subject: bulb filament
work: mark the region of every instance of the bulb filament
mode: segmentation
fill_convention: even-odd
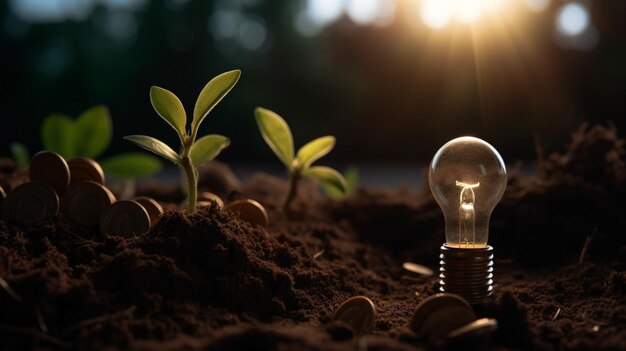
[[[458,181],[456,181],[456,186],[463,188],[460,193],[459,220],[459,247],[474,247],[476,241],[475,222],[475,194],[473,189],[479,187],[480,183],[470,184]]]

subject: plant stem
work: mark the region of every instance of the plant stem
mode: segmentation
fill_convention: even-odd
[[[193,213],[196,211],[197,193],[197,183],[198,179],[193,165],[189,156],[184,156],[182,159],[182,166],[185,171],[187,177],[188,195],[188,204],[187,209],[189,213]]]
[[[293,170],[295,171],[290,172],[289,179],[289,190],[283,204],[283,210],[284,214],[289,212],[290,205],[293,200],[297,194],[297,184],[300,178],[300,172],[297,170]]]

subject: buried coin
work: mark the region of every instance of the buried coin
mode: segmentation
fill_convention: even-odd
[[[403,264],[403,268],[408,271],[418,274],[426,276],[432,276],[433,274],[433,270],[429,268],[422,265],[417,264],[410,262],[406,262],[404,263]]]
[[[114,203],[107,208],[103,214],[100,221],[100,229],[102,234],[106,236],[115,236],[130,237],[134,235],[140,235],[146,232],[150,229],[150,218],[145,208],[136,201],[128,200],[121,200]]]
[[[104,173],[100,165],[95,161],[91,159],[87,158],[74,158],[67,161],[68,166],[70,170],[70,186],[77,183],[85,181],[92,181],[99,184],[104,185]]]
[[[75,224],[84,227],[93,227],[97,226],[103,213],[115,200],[115,196],[104,186],[91,181],[83,181],[72,185],[61,199],[61,210],[70,221]]]
[[[56,192],[58,196],[62,196],[68,188],[70,183],[70,171],[67,162],[58,154],[48,151],[41,151],[33,156],[29,168],[29,176],[31,181],[45,183],[51,186]]]
[[[222,208],[224,207],[224,203],[222,199],[218,196],[212,193],[208,192],[200,192],[197,197],[199,206],[201,202],[206,202],[210,203],[211,201],[215,201],[218,205],[218,207]]]
[[[417,307],[408,327],[418,335],[430,339],[437,339],[443,337],[452,331],[476,320],[476,317],[472,308],[467,301],[457,295],[445,293],[441,293],[430,297],[421,302]]]
[[[6,197],[6,193],[5,193],[3,188],[0,185],[0,213],[2,210],[4,201]]]
[[[474,321],[468,324],[454,330],[449,333],[447,337],[450,341],[457,342],[462,342],[475,340],[488,339],[496,330],[498,326],[497,320],[492,318],[483,318]]]
[[[373,302],[368,298],[364,296],[355,296],[344,301],[336,311],[332,321],[342,321],[351,327],[356,334],[361,334],[368,331],[373,327],[376,316],[376,308]]]
[[[263,227],[267,227],[269,222],[268,216],[266,210],[261,204],[254,200],[249,199],[240,200],[234,201],[224,206],[224,210],[233,211],[231,212],[237,213],[240,219],[253,225],[259,225]]]
[[[141,196],[133,199],[145,208],[149,216],[151,225],[155,225],[163,214],[163,210],[159,203],[153,199],[149,197],[145,196]]]
[[[4,217],[7,219],[14,219],[24,221],[29,221],[41,220],[53,216],[58,212],[59,204],[59,200],[57,195],[53,188],[48,184],[36,182],[27,182],[13,189],[6,198],[4,206]]]

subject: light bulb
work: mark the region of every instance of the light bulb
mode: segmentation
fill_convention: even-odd
[[[481,139],[466,136],[453,139],[441,147],[434,156],[429,168],[429,184],[433,195],[444,215],[445,223],[446,244],[450,247],[461,248],[484,248],[487,244],[489,229],[489,220],[492,212],[504,193],[507,183],[506,169],[503,160],[495,148]]]
[[[504,193],[507,183],[507,178],[505,164],[495,148],[481,139],[466,136],[454,139],[442,146],[434,156],[429,168],[429,186],[444,215],[446,242],[441,248],[440,291],[452,293],[460,295],[473,304],[479,304],[492,294],[493,278],[493,247],[487,245],[489,230],[489,221],[492,212]]]

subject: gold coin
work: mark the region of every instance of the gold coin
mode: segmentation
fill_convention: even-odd
[[[441,293],[430,297],[421,302],[417,307],[408,327],[418,335],[431,339],[435,339],[445,336],[451,331],[476,320],[476,317],[472,308],[466,300],[457,295],[445,293]]]
[[[130,237],[134,235],[140,235],[146,232],[150,229],[150,218],[145,208],[136,201],[128,200],[122,200],[114,203],[104,212],[100,221],[100,229],[102,234],[106,236],[115,236]]]
[[[268,216],[266,210],[261,204],[254,200],[248,199],[238,200],[230,203],[224,206],[224,210],[233,211],[231,212],[237,213],[240,219],[253,225],[259,225],[263,227],[267,227],[269,222]]]
[[[48,184],[37,182],[27,182],[13,189],[6,198],[4,206],[4,217],[7,219],[14,219],[24,221],[31,221],[42,220],[55,215],[58,211],[59,205],[59,200],[57,195],[53,188]]]
[[[200,192],[197,197],[198,201],[198,203],[203,202],[209,202],[213,201],[217,202],[217,203],[220,208],[224,208],[224,203],[222,199],[218,196],[212,193],[208,192]]]
[[[155,225],[163,214],[163,210],[159,203],[150,197],[144,196],[134,198],[134,200],[144,207],[147,212],[149,216],[151,225]]]
[[[70,186],[77,183],[85,181],[92,181],[102,185],[104,185],[105,176],[103,171],[100,165],[95,161],[91,159],[87,158],[74,158],[67,161],[70,172]]]
[[[48,151],[41,151],[33,156],[29,168],[30,181],[45,183],[51,186],[56,192],[58,196],[62,196],[68,188],[70,183],[70,171],[67,162],[58,154]]]
[[[98,225],[103,212],[115,201],[115,197],[107,188],[100,184],[90,181],[84,181],[72,185],[61,199],[61,210],[71,222],[83,227],[93,227]]]
[[[372,329],[376,316],[376,308],[373,302],[368,298],[364,296],[356,296],[348,299],[342,303],[338,309],[337,309],[333,318],[334,321],[341,321],[350,326],[357,335],[368,331]]]
[[[474,340],[478,340],[482,339],[489,338],[493,332],[495,332],[498,326],[497,320],[492,318],[481,318],[459,328],[452,331],[448,334],[448,339],[457,342],[470,342]]]
[[[433,274],[433,270],[429,268],[422,265],[417,264],[410,262],[406,262],[402,264],[404,269],[414,273],[426,276],[432,276]]]

